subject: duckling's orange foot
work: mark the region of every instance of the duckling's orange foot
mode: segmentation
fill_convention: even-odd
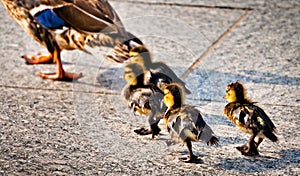
[[[134,132],[140,135],[148,135],[152,134],[152,130],[148,129],[146,129],[143,127],[139,129],[135,129]]]
[[[38,75],[39,76],[44,79],[49,79],[55,81],[69,81],[67,82],[72,81],[78,79],[82,77],[82,73],[77,74],[65,72],[61,73],[63,74],[53,73],[45,73],[47,74],[39,72]]]
[[[54,63],[54,61],[52,55],[53,54],[47,53],[39,53],[36,55],[25,55],[21,56],[24,60],[25,58],[26,64],[32,65],[35,64],[50,64]]]
[[[259,151],[258,153],[257,149],[253,150],[247,150],[241,151],[241,154],[247,156],[258,156],[259,155]]]
[[[240,151],[240,152],[245,151],[249,148],[248,147],[245,143],[244,145],[236,147],[236,149]]]

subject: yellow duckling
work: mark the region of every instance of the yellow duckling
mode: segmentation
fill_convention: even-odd
[[[141,65],[145,68],[145,70],[150,72],[150,77],[146,80],[146,84],[153,84],[160,88],[164,86],[166,84],[173,83],[177,83],[184,87],[185,92],[188,94],[192,93],[186,87],[184,82],[179,78],[177,76],[170,67],[168,67],[165,63],[161,62],[152,62],[152,58],[150,52],[145,46],[141,45],[132,48],[129,53],[130,62],[133,63],[137,63]]]
[[[186,162],[198,162],[202,160],[192,153],[192,142],[197,142],[201,141],[207,143],[207,145],[218,145],[218,140],[215,136],[211,128],[206,124],[201,115],[199,110],[193,106],[189,105],[183,105],[184,99],[184,94],[182,88],[177,83],[172,83],[165,86],[164,91],[164,100],[163,98],[164,103],[167,107],[164,117],[164,122],[172,138],[176,142],[180,141],[186,144],[188,149],[189,156],[189,160]]]
[[[158,125],[159,120],[162,118],[162,114],[165,109],[162,102],[163,94],[161,90],[155,86],[151,85],[144,85],[144,69],[139,64],[131,63],[124,67],[124,78],[128,84],[123,88],[122,95],[126,102],[127,101],[128,105],[136,114],[149,116],[150,130],[147,130],[143,128],[135,130],[136,133],[143,135],[152,134],[152,139],[161,131]]]
[[[236,148],[244,155],[248,156],[252,156],[259,155],[258,149],[257,149],[259,145],[263,140],[266,137],[273,142],[279,141],[278,140],[274,133],[276,130],[275,126],[268,116],[262,109],[246,98],[246,91],[243,85],[239,82],[235,82],[228,85],[226,89],[226,95],[225,97],[228,102],[229,103],[225,106],[224,113],[231,121],[234,124],[242,131],[251,135],[251,136],[247,144]],[[254,139],[257,138],[257,141]]]

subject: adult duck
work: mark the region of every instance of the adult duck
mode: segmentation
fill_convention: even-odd
[[[53,73],[38,73],[39,76],[46,79],[68,81],[82,77],[82,73],[68,73],[63,68],[61,60],[61,52],[64,50],[74,50],[76,49],[88,52],[85,48],[86,44],[91,47],[108,46],[114,47],[119,46],[121,42],[127,46],[121,46],[129,49],[132,41],[136,41],[140,44],[142,43],[137,38],[132,39],[133,35],[129,34],[125,29],[119,17],[108,1],[104,0],[2,0],[2,2],[7,11],[10,15],[21,27],[25,31],[40,44],[47,48],[49,53],[45,54],[29,55],[22,56],[26,61],[27,64],[38,64],[55,62],[57,65],[57,72]],[[123,58],[119,57],[119,58],[114,57],[113,59],[118,62],[124,62]]]

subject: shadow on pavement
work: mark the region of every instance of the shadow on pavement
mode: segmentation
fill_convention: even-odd
[[[296,156],[300,156],[300,149],[287,149],[285,150],[281,150],[280,152],[280,156],[282,156],[278,158],[276,157],[265,156],[261,155],[256,157],[246,157],[242,156],[237,158],[226,158],[220,160],[222,161],[218,164],[214,166],[219,167],[220,167],[227,170],[233,170],[249,172],[260,172],[270,170],[274,170],[281,169],[285,168],[294,164],[299,164],[300,162],[300,161],[299,157],[294,157]]]

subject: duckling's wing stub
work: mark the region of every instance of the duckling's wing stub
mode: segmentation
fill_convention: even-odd
[[[200,113],[198,113],[198,117],[196,122],[195,125],[199,132],[198,133],[197,137],[199,141],[202,141],[207,143],[207,145],[218,145],[219,142],[217,138],[215,137],[213,132],[211,128],[205,122],[202,117]]]
[[[273,142],[279,141],[278,140],[278,139],[273,132],[277,131],[276,130],[275,126],[271,120],[267,115],[260,107],[254,105],[250,105],[246,108],[253,110],[252,119],[253,122],[255,127],[258,128],[259,131],[262,131],[263,134]]]
[[[260,107],[253,105],[249,106],[249,108],[251,108],[255,110],[258,115],[259,116],[260,116],[268,127],[268,129],[269,127],[272,131],[276,129],[275,125],[274,124],[269,117]]]
[[[192,106],[185,106],[185,107],[182,111],[190,116],[193,123],[194,124],[192,132],[196,135],[197,140],[207,143],[209,145],[218,145],[218,140],[214,135],[214,133],[210,127],[204,120],[199,110]]]
[[[177,137],[184,141],[188,140],[197,142],[198,141],[204,142],[211,145],[217,145],[219,140],[215,137],[213,132],[211,128],[206,124],[201,115],[199,111],[195,108],[191,106],[184,106],[181,111],[176,117],[177,118],[171,117],[173,118],[169,119],[169,123],[171,127],[171,135],[174,137],[178,136]]]

